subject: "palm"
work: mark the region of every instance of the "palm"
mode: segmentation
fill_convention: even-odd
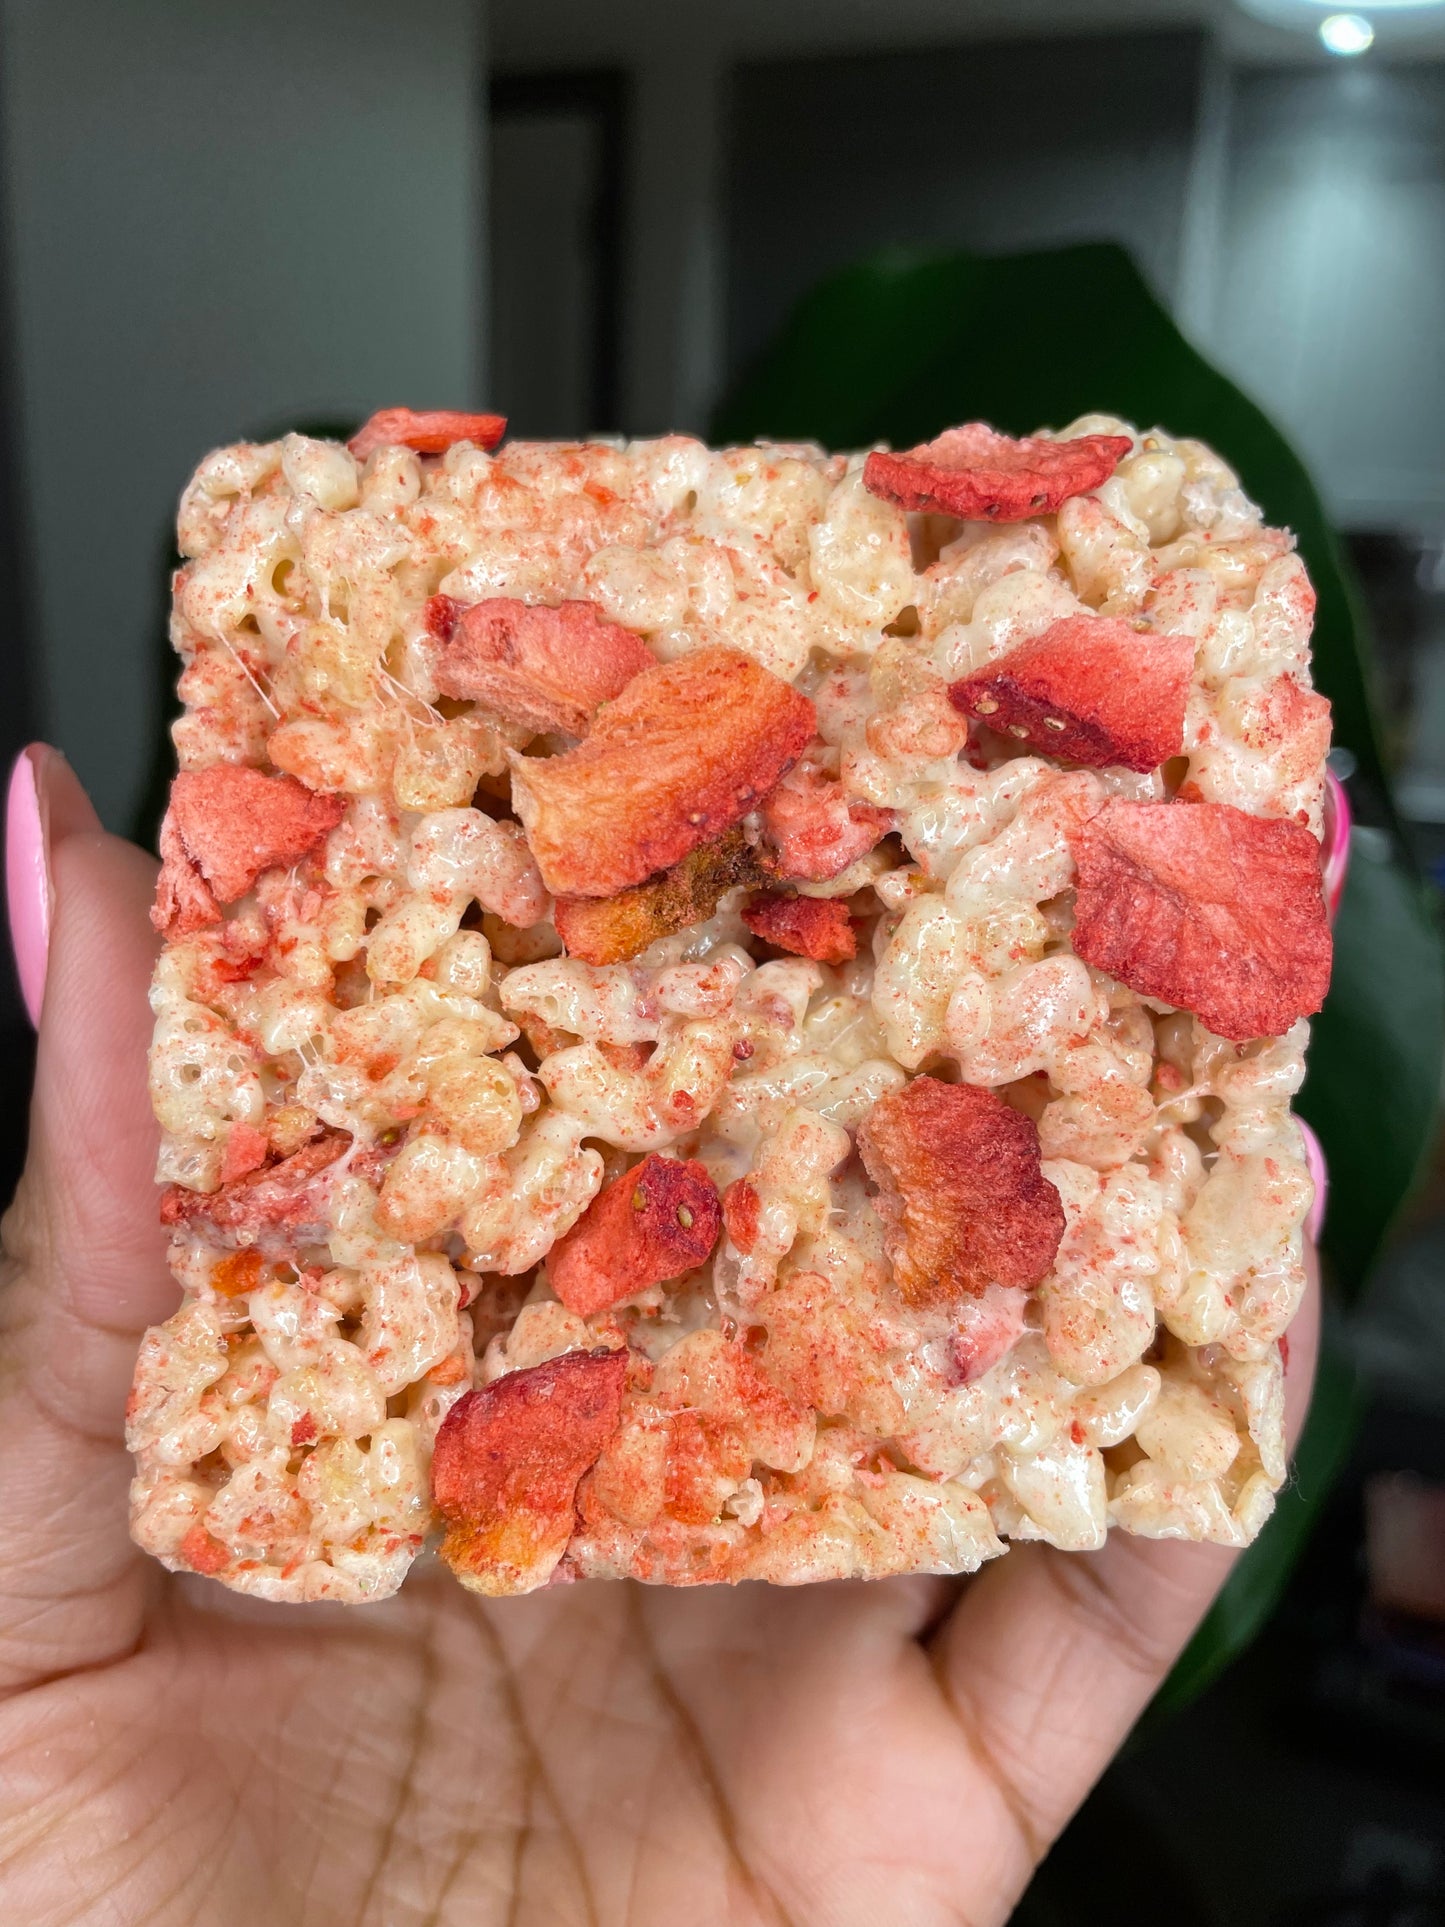
[[[54,856],[58,894],[31,1168],[6,1231],[11,1270],[0,1337],[0,1692],[0,1914],[32,1921],[406,1927],[419,1923],[887,1923],[1002,1922],[1037,1859],[1104,1765],[1217,1586],[1227,1561],[1211,1549],[1117,1540],[1096,1557],[1020,1548],[962,1589],[941,1580],[669,1593],[628,1585],[567,1585],[519,1600],[481,1603],[435,1567],[417,1570],[398,1599],[365,1609],[267,1607],[164,1573],[134,1552],[125,1534],[121,1412],[138,1330],[172,1307],[149,1200],[150,1143],[142,1085],[147,863],[79,822]]]

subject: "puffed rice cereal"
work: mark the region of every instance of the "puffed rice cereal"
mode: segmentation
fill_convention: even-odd
[[[1311,588],[1289,534],[1271,529],[1207,447],[1100,416],[1020,442],[973,423],[912,451],[843,456],[791,444],[711,451],[694,440],[502,445],[498,418],[386,409],[346,446],[295,436],[209,455],[182,497],[173,623],[184,706],[158,893],[150,1084],[180,1310],[143,1340],[129,1413],[135,1539],[164,1563],[269,1599],[363,1601],[391,1594],[430,1541],[464,1584],[489,1594],[606,1575],[673,1584],[970,1572],[1020,1538],[1088,1551],[1116,1530],[1242,1546],[1260,1530],[1285,1474],[1280,1343],[1300,1299],[1309,1179],[1290,1103],[1331,963],[1319,860],[1329,707],[1310,687]]]

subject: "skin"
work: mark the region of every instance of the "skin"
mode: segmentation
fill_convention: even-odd
[[[154,1136],[143,1087],[153,862],[102,831],[72,776],[53,758],[46,773],[56,905],[28,1170],[4,1228],[0,1363],[0,1919],[129,1927],[528,1925],[626,1927],[792,1922],[798,1927],[976,1927],[1005,1921],[1035,1866],[1116,1750],[1211,1600],[1231,1561],[1218,1549],[1116,1537],[1096,1556],[1023,1545],[967,1583],[926,1579],[781,1590],[758,1587],[674,1592],[589,1583],[496,1603],[471,1596],[427,1561],[395,1600],[367,1608],[278,1608],[239,1600],[211,1582],[169,1576],[129,1544],[122,1414],[140,1331],[175,1308],[152,1191]],[[1313,1368],[1315,1291],[1292,1334],[1291,1417],[1297,1428]]]

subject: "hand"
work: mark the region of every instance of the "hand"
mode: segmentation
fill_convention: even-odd
[[[167,1575],[127,1538],[123,1411],[139,1334],[175,1308],[151,1186],[154,1143],[144,1077],[153,863],[102,830],[73,776],[53,752],[37,756],[54,900],[29,1166],[5,1226],[0,1363],[0,1919],[141,1927],[410,1927],[515,1923],[695,1927],[726,1921],[872,1927],[1004,1922],[1039,1860],[1128,1732],[1221,1583],[1231,1557],[1215,1548],[1116,1537],[1096,1556],[1022,1545],[968,1583],[932,1579],[673,1593],[625,1584],[583,1584],[484,1603],[432,1565],[416,1569],[398,1598],[377,1606],[281,1608],[238,1599],[211,1582]],[[1315,1292],[1291,1335],[1290,1416],[1298,1427],[1313,1366]]]

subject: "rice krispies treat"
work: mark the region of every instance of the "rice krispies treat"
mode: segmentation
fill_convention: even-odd
[[[973,425],[903,457],[777,445],[712,452],[691,439],[500,448],[500,421],[391,410],[344,447],[299,436],[210,455],[183,496],[172,637],[183,662],[178,776],[163,833],[151,1083],[180,1311],[144,1339],[130,1412],[135,1538],[166,1563],[272,1599],[375,1599],[393,1591],[435,1527],[462,1582],[491,1593],[591,1575],[680,1583],[968,1572],[1021,1537],[1092,1550],[1111,1529],[1242,1546],[1261,1528],[1285,1473],[1280,1342],[1304,1288],[1301,1229],[1312,1192],[1290,1103],[1330,964],[1318,859],[1329,706],[1309,686],[1312,591],[1289,535],[1270,529],[1208,448],[1098,416],[1020,444]]]

